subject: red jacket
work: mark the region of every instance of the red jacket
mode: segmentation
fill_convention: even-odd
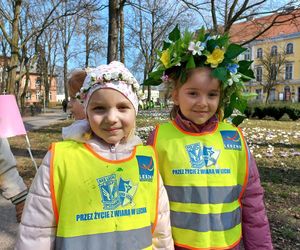
[[[242,201],[242,223],[243,243],[245,250],[268,250],[273,249],[269,224],[266,214],[264,203],[264,191],[260,183],[260,179],[258,169],[255,161],[250,151],[249,170],[249,177]],[[198,125],[188,120],[179,113],[175,119],[176,124],[185,131],[190,132],[199,133],[211,131],[215,126],[218,121],[216,115],[211,118],[204,124]],[[148,136],[147,144],[153,145],[155,132],[155,130]],[[185,248],[175,246],[175,249],[180,250],[184,250]],[[232,249],[236,250],[240,249],[240,244]]]

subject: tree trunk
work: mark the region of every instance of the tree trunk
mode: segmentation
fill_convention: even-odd
[[[86,52],[85,57],[85,67],[86,69],[89,65],[90,48],[90,40],[89,42],[90,38],[90,30],[91,22],[88,18],[85,32],[85,48]]]
[[[28,64],[25,64],[26,76],[25,84],[21,95],[20,98],[21,114],[24,115],[25,111],[25,101],[26,95],[28,88],[30,73],[30,68]]]
[[[4,58],[3,67],[2,75],[1,78],[2,76],[1,89],[1,94],[5,92],[6,90],[7,92],[7,79],[8,81],[7,77],[8,73],[7,75],[7,69],[9,65],[8,62],[7,56],[8,55],[4,54]]]
[[[65,53],[64,56],[64,62],[63,69],[64,83],[64,87],[65,99],[68,100],[68,90],[67,83],[68,67],[67,52],[67,50],[63,52]]]
[[[124,13],[123,9],[124,5],[122,3],[120,6],[119,15],[120,13],[119,18],[120,18],[119,20],[120,26],[119,24],[120,34],[120,61],[123,63],[125,63],[125,50],[124,33]]]
[[[107,63],[111,63],[110,62],[118,59],[118,11],[118,1],[116,0],[109,0],[109,20],[108,39],[108,48],[107,59]]]
[[[49,101],[49,93],[50,87],[48,75],[48,61],[47,63],[46,58],[44,58],[43,73],[44,90],[44,102],[46,107],[48,107]]]
[[[10,94],[15,94],[16,90],[15,91],[16,85],[15,87],[16,79],[16,73],[18,65],[18,58],[19,48],[18,44],[19,40],[19,22],[20,14],[21,10],[22,0],[16,0],[15,3],[14,14],[14,18],[12,24],[12,38],[10,46],[11,48],[11,56],[10,65],[8,69],[8,77],[7,92]]]

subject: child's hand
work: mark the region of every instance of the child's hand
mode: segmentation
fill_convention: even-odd
[[[15,206],[16,212],[16,216],[17,222],[20,222],[21,220],[21,218],[25,202],[26,201],[23,201],[21,202],[16,205]]]

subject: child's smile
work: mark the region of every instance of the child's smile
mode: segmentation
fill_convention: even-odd
[[[133,129],[135,124],[135,111],[133,106],[129,100],[122,94],[117,90],[106,88],[108,89],[100,89],[95,91],[92,95],[89,101],[87,109],[87,114],[90,125],[92,130],[97,136],[101,138],[105,141],[110,144],[115,144],[119,143],[122,139],[127,137]]]
[[[195,123],[199,125],[204,123],[212,117],[217,111],[219,105],[220,97],[220,84],[218,80],[211,77],[210,74],[210,70],[203,68],[202,69],[194,72],[190,78],[178,89],[174,90],[173,95],[174,104],[178,105],[183,115],[190,120]]]

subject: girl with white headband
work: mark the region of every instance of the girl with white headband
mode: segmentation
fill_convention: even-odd
[[[138,99],[137,94],[139,86],[132,74],[119,62],[113,62],[108,65],[102,65],[88,73],[83,85],[80,95],[83,99],[86,115],[85,126],[78,126],[77,135],[81,135],[81,139],[77,141],[67,140],[63,142],[53,143],[42,163],[30,189],[21,223],[16,249],[28,250],[37,249],[87,249],[91,250],[102,249],[174,249],[171,235],[168,199],[159,174],[155,153],[151,146],[142,146],[141,140],[134,135],[136,115],[138,110]]]

